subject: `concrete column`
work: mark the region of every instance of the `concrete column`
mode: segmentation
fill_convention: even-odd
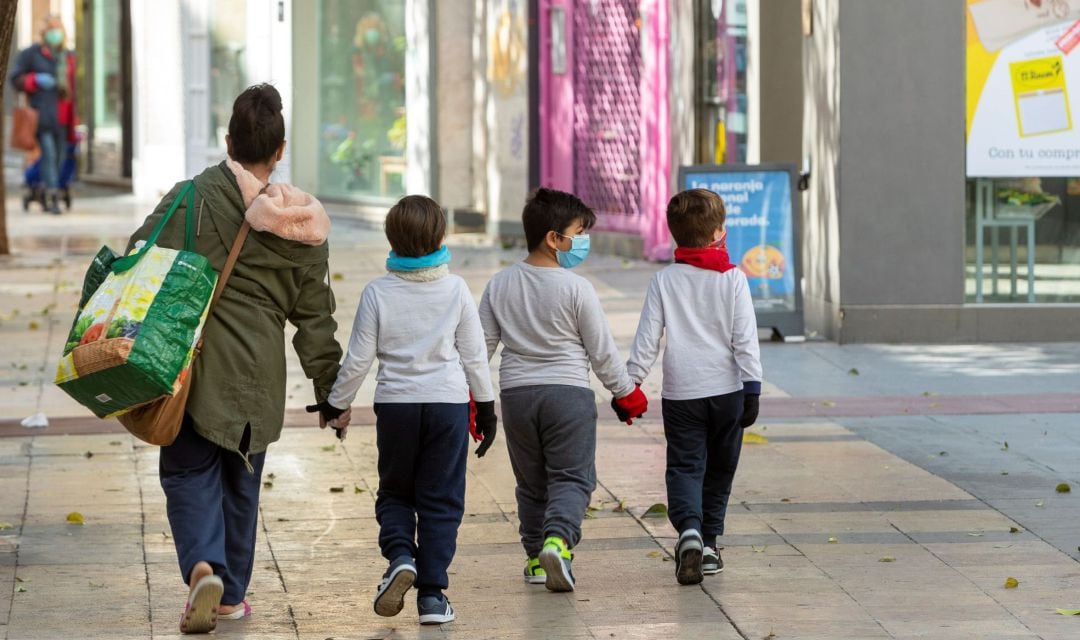
[[[807,165],[811,172],[810,187],[804,202],[803,246],[804,266],[804,313],[807,335],[837,339],[840,323],[840,282],[839,259],[840,237],[839,163],[840,137],[840,39],[839,29],[840,0],[816,0],[813,4],[813,35],[803,40],[803,74],[806,93],[803,108],[803,147]]]
[[[473,35],[475,6],[470,2],[437,3],[434,18],[435,81],[437,94],[436,133],[438,137],[435,166],[438,201],[445,207],[456,210],[474,208],[472,188],[473,176],[472,152],[473,138]]]
[[[488,142],[485,167],[488,222],[488,233],[521,236],[520,214],[528,188],[528,54],[527,3],[523,0],[487,0],[484,36],[488,90],[484,116]]]
[[[406,160],[405,189],[407,193],[433,195],[437,191],[433,180],[432,165],[436,138],[433,131],[434,115],[439,106],[433,83],[431,52],[433,28],[433,3],[429,0],[406,0],[405,22],[407,46],[405,60],[406,106]]]
[[[182,0],[158,0],[153,3],[131,2],[132,22],[133,128],[133,191],[139,198],[156,199],[184,177],[186,169],[183,56],[184,49],[181,45]]]

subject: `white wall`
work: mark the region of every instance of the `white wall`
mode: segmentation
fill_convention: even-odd
[[[185,128],[183,68],[181,40],[182,0],[156,0],[152,2],[131,2],[132,22],[133,147],[133,190],[138,198],[157,199],[186,175]]]

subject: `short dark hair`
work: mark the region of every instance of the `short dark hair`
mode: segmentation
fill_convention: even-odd
[[[402,198],[389,210],[385,222],[385,234],[392,248],[397,255],[404,257],[420,257],[436,252],[442,245],[446,231],[446,222],[444,213],[440,205],[433,199],[420,195],[409,195]]]
[[[675,194],[668,203],[666,215],[668,227],[676,243],[681,247],[695,248],[708,246],[712,242],[715,230],[723,226],[726,218],[726,211],[722,198],[716,193],[706,189],[691,189]]]
[[[595,213],[575,195],[565,192],[547,188],[539,188],[530,194],[523,209],[522,220],[526,238],[528,251],[532,252],[540,245],[548,232],[553,231],[561,233],[576,221],[580,221],[586,230],[591,228],[596,222]]]
[[[268,161],[278,151],[285,139],[285,125],[282,113],[282,99],[276,88],[269,84],[259,84],[247,88],[235,99],[228,129],[231,142],[230,152],[233,159],[242,163],[259,163]]]

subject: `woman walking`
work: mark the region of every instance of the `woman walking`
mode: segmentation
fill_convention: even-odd
[[[40,151],[40,170],[45,189],[44,207],[52,214],[60,214],[59,199],[60,177],[69,142],[75,141],[75,115],[74,96],[76,67],[74,54],[66,48],[66,33],[62,22],[57,15],[47,17],[42,32],[42,42],[30,46],[19,53],[14,62],[10,77],[13,87],[29,96],[30,106],[38,112],[37,138]]]
[[[185,420],[176,442],[161,449],[159,472],[182,576],[191,590],[179,624],[182,633],[205,633],[214,629],[219,618],[241,618],[252,613],[245,596],[252,573],[262,469],[268,445],[279,438],[283,423],[286,375],[284,337],[286,320],[297,328],[293,343],[306,375],[314,381],[315,402],[324,402],[334,382],[342,352],[334,337],[333,296],[328,283],[328,217],[317,199],[289,185],[267,183],[286,146],[280,94],[270,85],[248,87],[235,101],[227,138],[229,159],[194,177],[196,248],[219,272],[244,221],[252,227],[219,302],[206,322],[203,351],[195,362]],[[179,249],[185,242],[185,212],[180,208],[159,238],[158,245]],[[132,237],[128,250],[148,236],[185,183],[179,183]]]

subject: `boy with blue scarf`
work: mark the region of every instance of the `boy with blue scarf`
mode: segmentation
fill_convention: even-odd
[[[352,403],[376,356],[379,361],[375,402],[379,482],[376,504],[380,548],[389,565],[373,603],[377,615],[394,616],[402,610],[405,593],[415,584],[418,590],[417,605],[421,624],[440,624],[454,620],[454,611],[443,592],[448,586],[447,570],[455,554],[457,534],[464,510],[466,458],[469,434],[483,441],[475,453],[482,458],[497,434],[493,392],[483,334],[474,300],[463,278],[449,274],[450,253],[444,245],[445,219],[439,204],[425,196],[405,196],[388,213],[384,228],[392,250],[386,264],[389,274],[368,283],[359,302],[348,350],[329,398],[318,407],[324,420],[332,423]],[[475,401],[475,423],[470,424],[470,392]]]
[[[595,486],[596,404],[589,377],[590,364],[603,385],[614,394],[619,417],[629,422],[647,410],[646,398],[630,378],[620,356],[597,295],[589,280],[568,271],[582,262],[589,252],[589,236],[584,233],[596,223],[593,211],[572,194],[541,188],[529,197],[522,215],[529,256],[495,275],[486,287],[479,310],[490,358],[500,342],[504,344],[500,368],[501,403],[508,448],[515,478],[520,537],[527,555],[524,578],[529,584],[544,584],[551,591],[574,591],[571,550],[581,539],[581,524]]]

